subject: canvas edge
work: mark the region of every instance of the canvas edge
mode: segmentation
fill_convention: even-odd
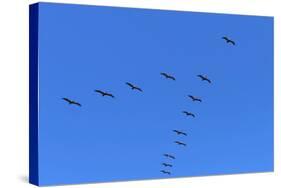
[[[43,0],[44,1],[38,1],[36,2],[40,4],[59,5],[77,6],[88,7],[96,7],[115,8],[131,9],[142,10],[148,10],[161,11],[180,12],[184,12],[200,14],[204,14],[219,15],[238,16],[258,17],[270,18],[274,18],[274,16],[270,15],[260,15],[250,14],[232,13],[217,12],[207,11],[198,11],[186,10],[178,9],[160,8],[141,7],[135,6],[130,6],[112,5],[106,5],[94,4],[82,3],[64,2],[54,2],[46,0],[47,1]]]
[[[38,23],[39,13],[39,4],[37,3],[35,4],[29,5],[29,183],[39,186],[39,163],[38,156],[39,158],[38,147],[38,27],[39,21]]]

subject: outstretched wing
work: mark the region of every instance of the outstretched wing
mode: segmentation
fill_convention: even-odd
[[[205,80],[210,83],[211,83],[211,80],[207,78]]]
[[[77,102],[73,102],[73,104],[74,104],[81,107],[82,105],[81,104]]]
[[[198,98],[195,98],[196,101],[202,102],[202,100]]]
[[[114,98],[114,95],[109,93],[105,93],[105,95],[109,96],[113,98]]]
[[[173,159],[174,159],[176,158],[172,155],[168,156]]]
[[[190,95],[187,95],[193,100],[196,98],[194,96]]]
[[[68,102],[69,103],[73,102],[69,99],[67,98],[61,98],[64,100]]]
[[[165,163],[162,163],[162,165],[166,167],[167,166],[169,165]]]
[[[189,112],[185,111],[183,111],[184,114],[189,115]]]
[[[144,91],[140,88],[139,87],[135,87],[136,90],[143,92]]]
[[[169,74],[169,78],[173,80],[176,80],[175,77],[174,77],[170,75]]]
[[[132,84],[128,82],[125,83],[132,88],[136,87]]]
[[[96,90],[94,91],[103,95],[106,94],[102,91],[100,90]]]
[[[235,42],[232,40],[230,40],[227,42],[233,45],[235,45]]]
[[[182,134],[182,135],[186,135],[187,134],[181,131],[175,130],[173,131],[179,135]]]
[[[228,38],[224,36],[224,37],[221,38],[225,40],[225,41],[229,41],[229,39]]]
[[[196,75],[203,80],[204,80],[205,77],[201,75]]]
[[[186,144],[182,142],[176,141],[174,142],[177,143],[179,145],[187,146],[186,145]]]
[[[162,165],[164,165],[166,167],[172,167],[172,165],[167,163],[162,163]]]
[[[163,73],[159,73],[162,75],[166,77],[167,79],[168,75],[167,74],[162,72]]]

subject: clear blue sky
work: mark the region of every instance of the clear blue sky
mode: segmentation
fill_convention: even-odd
[[[39,69],[40,95],[39,156],[39,177],[41,185],[115,181],[237,173],[273,171],[273,19],[269,17],[244,16],[152,10],[70,5],[41,3],[39,17]],[[102,97],[93,91],[99,89],[114,93],[116,99]],[[82,107],[69,105],[60,98],[66,97],[82,103]],[[129,89],[125,82],[131,82],[144,89],[143,93]],[[159,72],[166,72],[176,76],[176,81],[163,79]],[[237,42],[236,46],[227,45],[220,37],[228,36]],[[202,98],[203,103],[195,103],[186,97],[191,94]],[[212,84],[200,81],[198,74],[205,74],[212,80]],[[196,118],[188,118],[182,114],[183,109],[195,113]],[[173,128],[187,132],[188,136],[178,136],[173,133]],[[176,160],[165,159],[163,153],[170,153],[176,156]],[[176,139],[187,143],[187,147],[178,146],[173,143]],[[170,169],[161,166],[162,162],[172,163],[174,167]],[[159,173],[163,169],[171,171],[171,176]]]

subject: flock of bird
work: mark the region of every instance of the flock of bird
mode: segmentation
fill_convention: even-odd
[[[173,164],[165,162],[163,162],[162,165],[165,169],[166,170],[160,170],[160,172],[164,174],[171,175],[171,173],[170,169],[173,167]],[[177,130],[173,130],[174,133],[179,136],[187,136],[187,133],[183,131]],[[202,102],[202,98],[201,100],[200,98],[190,95],[187,96],[194,102]],[[203,81],[205,81],[211,84],[211,80],[205,76],[201,75],[196,75]],[[177,158],[173,155],[166,153],[162,155],[167,159],[171,159],[173,160]],[[181,112],[187,116],[190,116],[194,118],[195,118],[195,115],[192,113],[187,111],[183,111]],[[181,141],[176,140],[174,143],[180,146],[187,146],[187,144]],[[170,78],[174,80],[175,80],[175,77]],[[167,170],[168,168],[169,170]]]
[[[162,165],[165,169],[159,171],[164,174],[171,175],[171,171],[170,170],[173,166],[173,164],[167,162],[163,162]],[[115,98],[115,96],[111,93],[97,89],[95,92],[103,97],[108,97]],[[129,82],[124,83],[132,90],[137,90],[135,91],[143,92],[143,90],[139,87]],[[161,75],[165,78],[170,80],[177,81],[176,80],[175,76],[169,74],[161,71],[160,75]],[[76,105],[80,107],[82,106],[80,103],[75,101],[68,98],[61,98],[66,102],[71,105]],[[207,76],[199,74],[201,75],[196,76],[202,80],[200,81],[204,81],[210,84],[212,83],[210,79]],[[194,96],[192,95],[188,95],[188,96],[193,102],[197,102],[201,103],[203,99]],[[181,136],[187,136],[187,133],[183,131],[177,130],[172,130],[176,135]],[[227,37],[222,37],[222,38],[226,43],[234,46],[235,42]],[[162,155],[167,159],[175,160],[176,158],[175,156],[171,154],[166,153]],[[195,118],[195,114],[191,112],[186,111],[182,111],[182,113],[193,118]],[[180,146],[187,146],[187,144],[181,141],[176,140],[174,143]]]
[[[173,166],[173,164],[165,162],[163,162],[162,165],[165,169],[164,170],[160,170],[160,172],[164,174],[171,175],[171,171],[170,170]],[[234,46],[235,44],[235,42],[227,37],[223,36],[222,39],[225,40],[226,43]],[[189,98],[194,102],[202,102],[202,99],[199,98],[192,95],[188,95]],[[196,75],[203,81],[205,81],[209,83],[210,84],[212,83],[210,79],[205,76],[201,75]],[[175,156],[171,154],[166,153],[162,155],[165,157],[165,158],[175,160],[176,158]],[[173,130],[176,134],[180,136],[180,135],[187,136],[187,133],[186,133],[182,131],[177,130]],[[191,112],[186,111],[182,111],[186,116],[190,116],[194,118],[195,118],[195,115]],[[175,144],[182,146],[187,146],[187,144],[181,141],[174,141]],[[175,80],[175,77],[169,75],[164,73],[160,73],[163,75],[167,78],[169,78],[173,80]],[[169,170],[166,169],[168,168]]]
[[[105,91],[100,90],[96,90],[94,91],[104,97],[107,96],[112,98],[116,98],[115,97],[112,93],[109,93]],[[68,104],[76,105],[81,107],[82,105],[78,102],[75,101],[68,98],[61,98],[65,101],[69,103]],[[133,83],[126,82],[126,86],[127,85],[133,90],[137,90],[141,92],[143,92],[143,90],[139,87],[135,85],[131,84]],[[161,72],[163,73],[159,73],[165,77],[165,78],[170,79],[175,81],[176,80],[174,76],[169,75],[169,74]],[[202,102],[202,100],[201,99],[191,95],[187,95],[193,100],[191,101],[197,101]],[[204,75],[197,75],[203,80],[201,81],[207,80],[210,84],[211,82],[208,78],[203,76]],[[196,117],[192,113],[185,111],[182,112],[188,116],[191,116]]]

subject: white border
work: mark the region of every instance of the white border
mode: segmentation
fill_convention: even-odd
[[[0,172],[1,176],[0,187],[33,187],[27,183],[28,167],[28,4],[38,2],[34,0],[4,0],[0,2],[0,83],[1,89],[0,96],[1,100],[0,111],[0,146],[1,150],[0,161]],[[63,187],[81,187],[112,188],[116,187],[130,188],[134,187],[138,188],[145,187],[177,188],[184,187],[194,188],[205,187],[225,188],[250,187],[261,188],[268,187],[278,187],[281,179],[280,174],[281,167],[280,162],[280,130],[280,116],[281,112],[280,108],[281,104],[279,99],[281,95],[280,88],[280,51],[281,15],[278,0],[126,0],[49,0],[46,2],[54,2],[98,5],[126,7],[145,8],[172,10],[179,10],[220,13],[225,13],[251,15],[274,16],[275,20],[275,59],[274,82],[275,89],[274,93],[275,97],[275,173],[267,173],[202,177],[173,179],[167,180],[134,181],[128,182],[65,186]]]

